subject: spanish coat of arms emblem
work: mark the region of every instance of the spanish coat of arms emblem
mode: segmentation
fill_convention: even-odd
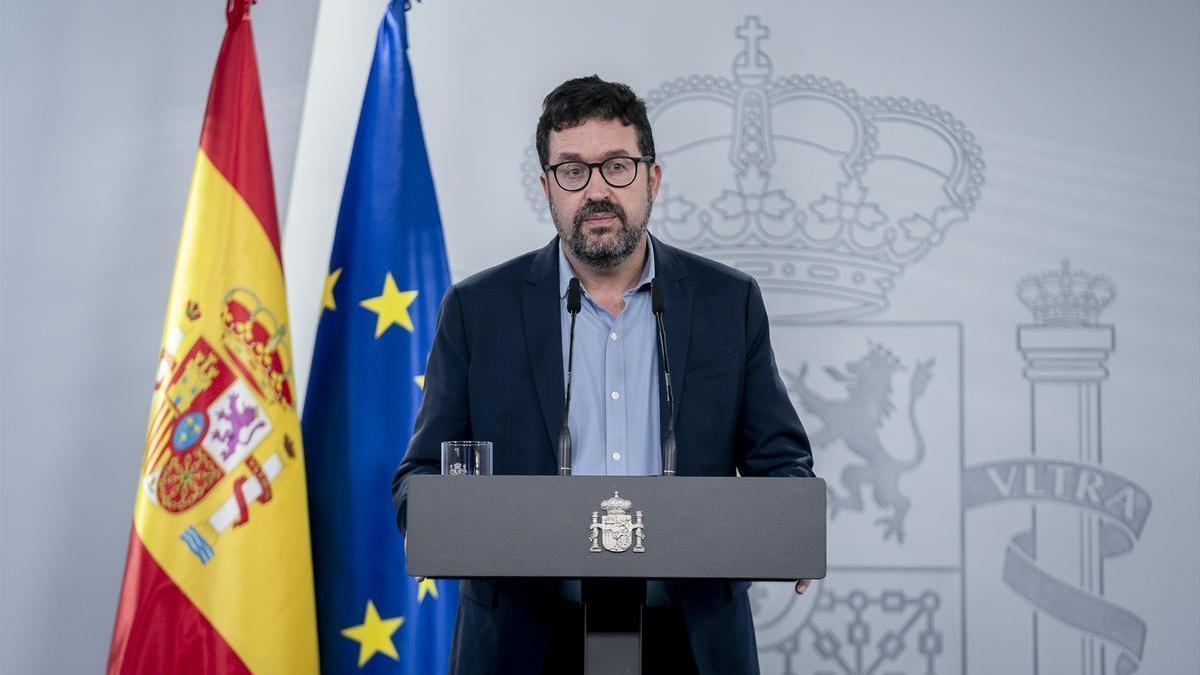
[[[632,543],[632,550],[639,553],[645,551],[643,513],[639,510],[632,516],[628,514],[633,502],[619,496],[619,492],[614,491],[614,496],[601,502],[601,508],[606,512],[602,518],[598,511],[593,511],[590,527],[590,552],[599,552],[603,549],[611,552],[618,553],[629,550]]]

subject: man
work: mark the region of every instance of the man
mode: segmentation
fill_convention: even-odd
[[[570,420],[574,474],[658,475],[662,470],[660,454],[666,415],[649,283],[660,285],[666,301],[665,323],[674,390],[679,476],[812,476],[810,444],[776,370],[762,295],[751,276],[668,246],[645,231],[662,176],[644,103],[626,86],[592,77],[569,80],[547,95],[537,129],[537,149],[544,171],[541,180],[558,234],[547,246],[464,280],[447,291],[427,368],[424,400],[407,453],[392,488],[401,529],[405,524],[408,475],[439,472],[441,440],[493,440],[495,474],[557,474],[557,441],[562,422],[567,343],[566,291],[572,276],[583,284],[583,307],[577,320]],[[576,673],[582,665],[582,631],[577,582],[497,580],[467,580],[462,583],[451,670],[456,673]],[[647,593],[645,672],[757,673],[757,656],[746,583],[697,580],[650,583]]]

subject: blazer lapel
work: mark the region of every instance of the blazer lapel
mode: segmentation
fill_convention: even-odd
[[[557,236],[535,256],[522,291],[522,310],[526,344],[533,377],[547,433],[548,447],[552,454],[556,452],[558,435],[561,427],[564,398],[563,363],[561,337],[561,313],[558,275]],[[557,468],[557,456],[553,460]]]
[[[685,280],[686,272],[675,250],[655,238],[653,242],[655,251],[656,277],[655,283],[661,284],[664,292],[665,311],[663,316],[669,360],[677,425],[684,387],[685,366],[687,361],[691,331],[693,294],[692,288]],[[665,383],[660,376],[660,413],[661,437],[665,439],[667,419]]]

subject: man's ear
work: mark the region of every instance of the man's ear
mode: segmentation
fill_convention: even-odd
[[[649,168],[649,184],[651,195],[651,201],[656,200],[661,182],[661,176],[662,172],[661,165],[654,161]]]
[[[549,201],[549,188],[546,171],[543,171],[539,177],[540,183],[543,189],[544,194]]]

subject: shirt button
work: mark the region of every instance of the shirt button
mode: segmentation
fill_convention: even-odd
[[[612,391],[610,395],[612,400],[618,400],[620,396],[619,392],[615,391]]]
[[[612,341],[616,341],[618,339],[618,335],[615,331],[610,333],[610,338]]]
[[[618,462],[621,458],[621,453],[618,451],[614,451],[612,454],[612,459]]]

